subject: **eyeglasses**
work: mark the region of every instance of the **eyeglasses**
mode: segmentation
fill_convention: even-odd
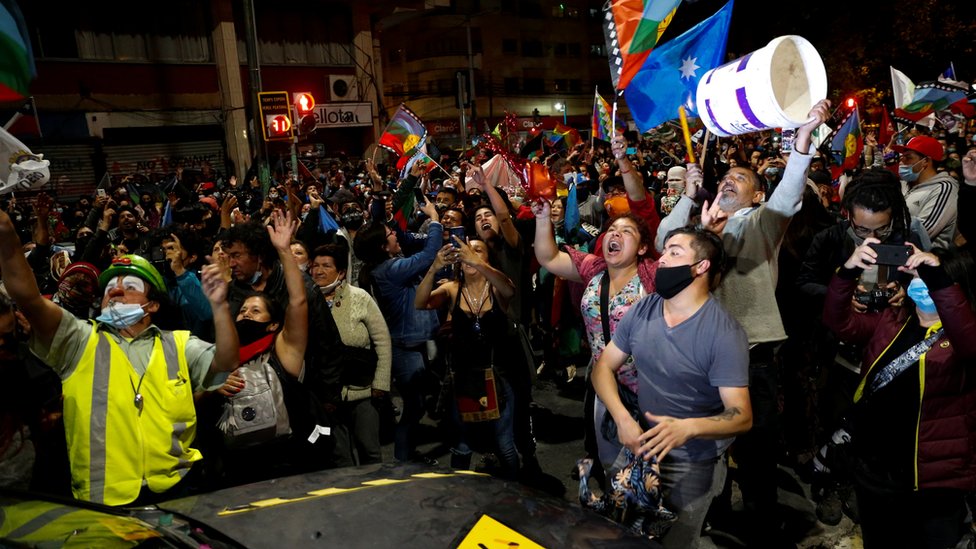
[[[876,228],[869,228],[860,226],[854,223],[853,219],[850,220],[850,224],[856,236],[863,238],[874,236],[880,240],[884,240],[891,235],[893,228],[893,218],[887,225]]]

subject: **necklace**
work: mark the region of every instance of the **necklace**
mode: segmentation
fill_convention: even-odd
[[[488,298],[488,293],[489,283],[485,281],[480,298],[474,299],[471,297],[466,286],[462,287],[462,293],[464,298],[467,302],[471,311],[475,313],[475,316],[472,328],[476,334],[480,334],[481,327],[480,324],[481,311]]]
[[[135,385],[130,377],[130,385],[132,385],[133,390],[135,394],[134,399],[134,404],[140,414],[143,409],[144,398],[140,391],[142,383],[145,377],[145,371],[140,377],[138,385]],[[147,367],[148,370],[148,364]]]

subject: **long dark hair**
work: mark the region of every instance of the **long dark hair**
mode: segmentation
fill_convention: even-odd
[[[361,259],[364,264],[360,271],[358,283],[361,288],[368,289],[372,287],[371,281],[373,269],[390,258],[385,246],[387,239],[387,226],[380,222],[373,222],[357,232],[353,244],[353,249],[355,256]]]

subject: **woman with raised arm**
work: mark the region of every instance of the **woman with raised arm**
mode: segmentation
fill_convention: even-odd
[[[509,278],[489,263],[487,243],[473,238],[466,243],[454,236],[454,244],[447,244],[439,250],[436,258],[417,288],[415,304],[418,309],[444,310],[451,325],[449,365],[453,374],[456,418],[461,435],[452,451],[451,467],[469,469],[472,451],[469,446],[470,428],[467,423],[490,421],[494,433],[497,452],[503,467],[500,476],[514,480],[519,470],[519,457],[515,444],[514,420],[515,396],[510,379],[512,366],[518,363],[510,353],[522,351],[511,334],[507,312],[510,301],[515,296],[515,286]],[[461,261],[460,278],[443,284],[434,291],[433,286],[436,273],[444,266]],[[478,410],[469,410],[463,402],[478,403]]]
[[[535,254],[541,266],[554,275],[586,285],[580,305],[591,350],[591,361],[587,370],[587,389],[584,404],[588,422],[584,439],[585,448],[591,456],[598,456],[604,466],[609,466],[619,453],[621,446],[613,429],[603,428],[605,422],[609,428],[613,418],[604,421],[605,407],[596,397],[589,380],[590,371],[610,339],[617,323],[635,302],[655,289],[656,261],[649,255],[653,244],[653,238],[645,220],[630,213],[622,215],[611,223],[602,240],[602,256],[582,252],[569,247],[559,250],[554,237],[548,201],[533,202],[533,211],[536,217]],[[639,415],[637,408],[637,371],[631,358],[617,372],[617,378],[623,401],[633,413]]]
[[[291,245],[298,223],[292,214],[274,210],[268,231],[282,267],[289,300],[284,310],[263,292],[254,292],[245,299],[237,315],[235,324],[240,342],[240,365],[217,392],[226,397],[219,425],[227,450],[224,470],[227,483],[238,484],[295,473],[310,465],[305,442],[306,429],[294,424],[306,418],[290,417],[285,400],[285,387],[303,377],[304,358],[309,332],[306,294],[302,273],[292,254]]]

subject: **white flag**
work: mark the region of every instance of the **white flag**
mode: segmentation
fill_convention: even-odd
[[[892,82],[894,108],[899,109],[912,102],[914,96],[915,84],[903,73],[893,67],[890,67]]]
[[[6,194],[14,191],[39,188],[50,180],[50,161],[43,159],[43,155],[32,153],[29,148],[4,129],[0,128],[0,194]]]

